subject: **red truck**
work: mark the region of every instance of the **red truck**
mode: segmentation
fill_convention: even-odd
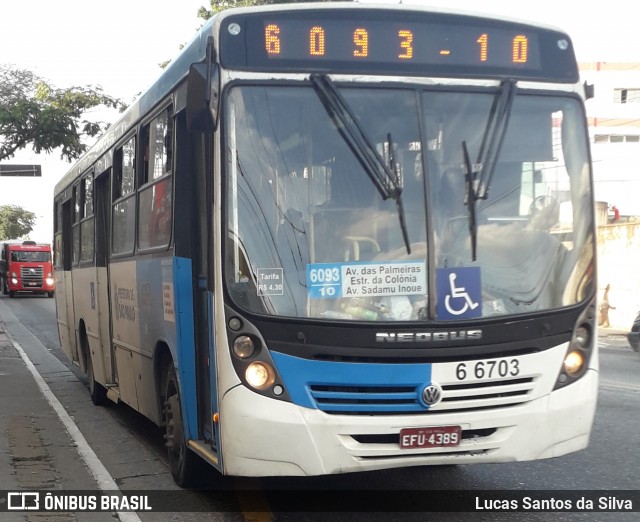
[[[3,243],[0,262],[0,282],[4,294],[13,297],[19,292],[41,293],[46,294],[50,297],[54,297],[55,285],[52,263],[52,253],[51,246],[47,244],[38,244],[33,241],[25,241],[21,243]]]

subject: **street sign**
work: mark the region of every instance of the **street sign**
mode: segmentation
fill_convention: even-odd
[[[41,165],[18,165],[0,164],[0,176],[10,176],[14,177],[18,176],[25,177],[41,177],[42,175]]]

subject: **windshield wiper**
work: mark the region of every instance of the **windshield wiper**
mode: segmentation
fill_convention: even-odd
[[[462,141],[462,145],[465,168],[465,204],[468,209],[468,220],[469,234],[471,242],[472,261],[476,261],[477,245],[477,230],[476,211],[477,191],[477,173],[473,168],[470,158],[467,146],[466,141]]]
[[[485,128],[482,141],[476,163],[471,163],[466,141],[462,142],[465,171],[466,190],[465,197],[465,204],[468,208],[469,231],[471,240],[472,261],[476,261],[477,255],[477,234],[476,203],[478,199],[487,200],[498,157],[505,138],[515,94],[515,80],[504,80],[501,85],[500,91],[493,104]]]
[[[391,198],[396,202],[398,216],[403,238],[408,254],[411,254],[411,250],[402,201],[402,190],[399,169],[394,157],[391,135],[388,134],[387,144],[389,156],[389,164],[387,164],[361,126],[352,110],[328,76],[321,74],[311,74],[310,79],[314,89],[328,114],[334,122],[340,134],[353,153],[384,200]]]
[[[397,160],[396,162],[391,133],[388,133],[387,138],[387,142],[389,162],[389,168],[393,175],[391,179],[395,187],[396,193],[396,197],[392,196],[396,203],[399,222],[405,245],[407,250],[407,254],[411,254],[411,248],[408,233],[403,205],[402,194],[402,188],[400,168]]]

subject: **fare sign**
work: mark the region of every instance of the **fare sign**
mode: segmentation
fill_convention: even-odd
[[[437,427],[411,428],[407,428],[400,430],[400,449],[430,448],[435,447],[445,447],[458,446],[461,441],[461,426],[439,426]]]

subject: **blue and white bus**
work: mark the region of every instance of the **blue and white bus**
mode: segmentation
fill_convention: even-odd
[[[199,458],[231,476],[307,476],[414,466],[521,461],[561,456],[587,447],[595,411],[598,379],[596,316],[596,245],[591,163],[584,104],[590,90],[581,83],[570,37],[556,28],[513,20],[420,7],[324,3],[230,9],[215,15],[155,82],[57,184],[55,195],[55,274],[59,335],[64,352],[87,373],[93,402],[123,401],[165,429],[171,471],[178,485],[188,486],[198,479]]]

